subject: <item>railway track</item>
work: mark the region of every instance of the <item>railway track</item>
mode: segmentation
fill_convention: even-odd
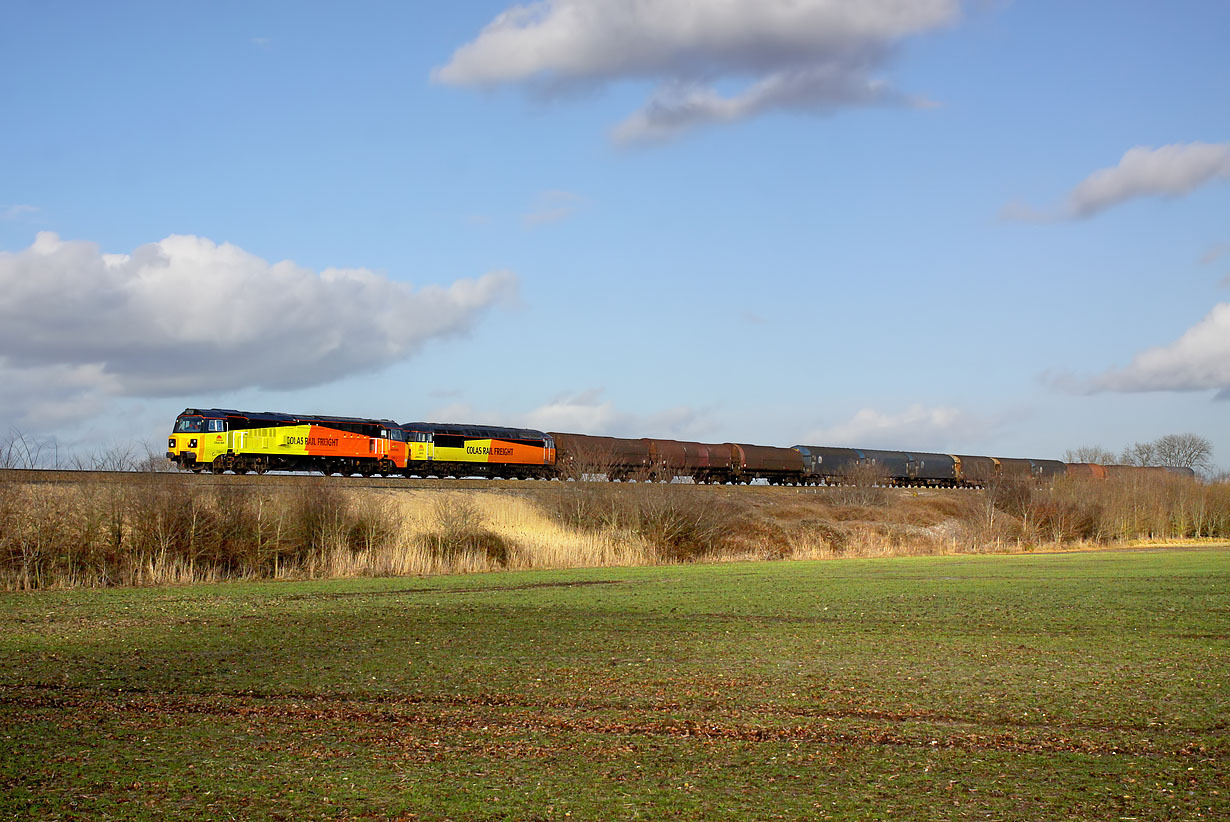
[[[550,484],[550,480],[496,480],[480,478],[466,479],[412,478],[399,477],[324,476],[317,474],[224,474],[152,471],[148,472],[46,469],[0,469],[0,480],[29,484],[66,484],[101,483],[158,484],[177,483],[194,487],[213,487],[255,485],[267,488],[312,486],[326,483],[345,489],[381,488],[404,489],[457,489],[510,488]]]
[[[547,488],[560,480],[468,478],[460,479],[346,476],[313,474],[269,473],[262,475],[148,471],[122,471],[0,468],[0,481],[36,485],[67,485],[93,483],[125,483],[131,485],[180,485],[193,488],[214,487],[256,486],[267,488],[317,487],[323,483],[344,490],[372,489],[510,491]],[[765,484],[733,485],[675,483],[674,487],[686,487],[717,492],[735,492],[739,489],[792,494],[799,493],[825,493],[838,486],[777,486]],[[883,487],[884,491],[915,492],[923,490],[976,490],[972,489],[916,489]]]

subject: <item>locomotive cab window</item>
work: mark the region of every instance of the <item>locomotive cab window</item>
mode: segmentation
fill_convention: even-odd
[[[176,421],[175,433],[200,433],[203,429],[204,420],[200,418],[181,418]]]
[[[226,430],[224,421],[219,419],[211,419],[207,421],[208,425],[206,430],[209,432],[222,432]]]

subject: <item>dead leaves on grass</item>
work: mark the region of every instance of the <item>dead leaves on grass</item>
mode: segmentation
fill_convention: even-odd
[[[29,689],[0,697],[0,714],[25,714],[24,722],[49,715],[87,723],[102,717],[123,717],[121,724],[133,732],[196,715],[222,720],[243,720],[255,726],[287,725],[302,732],[303,738],[349,738],[351,742],[374,743],[435,758],[451,748],[490,747],[506,756],[527,757],[554,755],[578,742],[578,737],[635,737],[694,740],[704,743],[796,742],[822,746],[885,746],[1021,753],[1123,754],[1137,756],[1224,757],[1230,754],[1223,746],[1192,738],[1155,741],[1136,729],[1084,728],[1061,725],[1022,726],[985,719],[942,716],[922,711],[891,712],[857,707],[796,711],[768,706],[738,712],[741,717],[756,716],[760,722],[739,721],[729,715],[703,719],[660,715],[677,711],[561,701],[535,701],[495,694],[470,697],[364,699],[360,697],[318,696],[264,697],[246,695],[102,694],[82,689]]]

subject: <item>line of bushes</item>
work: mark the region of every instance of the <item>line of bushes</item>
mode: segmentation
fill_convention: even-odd
[[[0,481],[0,586],[11,589],[72,585],[118,585],[185,580],[269,577],[302,568],[332,551],[370,549],[388,541],[395,527],[386,512],[350,500],[340,491],[324,483],[268,492],[241,485],[195,488],[169,483],[84,482],[70,486],[42,486]]]
[[[1028,546],[1190,538],[1230,538],[1230,483],[1202,484],[1179,478],[1118,478],[1104,481],[1064,479],[1044,488],[1029,482],[1000,481],[980,492],[889,490],[876,487],[775,489],[717,489],[672,483],[611,483],[576,480],[529,488],[510,497],[548,517],[554,530],[490,519],[492,503],[506,496],[479,497],[467,492],[351,492],[328,480],[265,488],[248,484],[197,485],[176,476],[153,482],[135,477],[131,481],[36,485],[0,477],[0,588],[12,590],[62,586],[123,585],[287,576],[440,573],[507,567],[562,567],[609,561],[609,547],[594,552],[593,539],[614,547],[620,562],[684,562],[721,557],[791,557],[1010,550]]]
[[[982,507],[989,517],[997,510],[1009,515],[1008,536],[1027,542],[1059,543],[1077,541],[1104,543],[1129,540],[1204,538],[1230,538],[1230,483],[1203,484],[1179,477],[1128,477],[1101,480],[1062,478],[1049,486],[1038,486],[1030,482],[1008,481],[994,484],[987,489]]]

